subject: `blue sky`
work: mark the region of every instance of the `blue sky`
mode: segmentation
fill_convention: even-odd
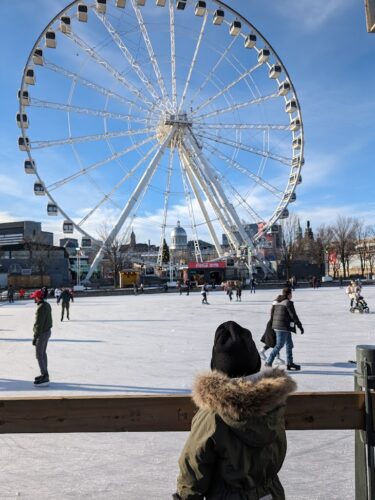
[[[272,45],[287,68],[297,92],[303,116],[305,140],[305,164],[302,171],[303,182],[297,191],[297,201],[288,208],[299,215],[303,224],[308,218],[316,228],[321,223],[333,223],[338,214],[361,217],[369,224],[374,223],[373,172],[374,153],[375,79],[375,36],[366,32],[363,2],[355,0],[285,0],[281,3],[269,0],[227,2],[254,25]],[[2,74],[1,85],[0,212],[0,221],[28,219],[42,221],[44,229],[61,233],[62,218],[46,217],[46,197],[36,197],[33,192],[34,176],[25,175],[23,168],[25,154],[18,150],[17,141],[19,133],[15,120],[18,104],[16,96],[25,63],[32,47],[44,27],[69,2],[58,0],[16,0],[2,13],[1,48]],[[144,203],[144,210],[134,222],[138,241],[150,240],[157,244],[163,209],[162,189],[156,179]],[[76,182],[68,185],[68,189],[60,194],[62,207],[78,222],[90,209],[90,198],[95,189],[90,185]],[[58,113],[50,114],[44,110],[45,115],[34,115],[32,140],[57,139],[55,130],[61,130],[60,137],[65,137],[66,123]],[[106,221],[110,226],[116,218],[116,205],[120,208],[140,178],[135,176],[114,201],[113,205],[99,209],[87,229],[94,234]],[[49,148],[39,152],[41,165],[46,164],[44,176],[49,176],[52,163],[59,172],[69,168],[76,159],[72,151]],[[80,62],[80,52],[68,53],[69,47],[61,43],[53,56],[56,63],[72,68],[80,66],[87,78],[94,78],[97,69],[94,63]],[[37,74],[37,90],[56,102],[67,102],[69,88],[51,74],[46,80]],[[185,225],[188,210],[183,190],[176,179],[171,182],[176,197],[171,196],[167,230],[180,218]],[[99,182],[106,193],[119,179],[114,176],[120,169],[124,174],[139,161],[139,153],[131,156],[126,162],[108,167],[105,176],[101,170],[93,182]],[[79,155],[85,166],[101,159],[104,155],[96,141],[80,146]],[[80,116],[72,118],[72,130],[84,130],[83,135],[103,133],[102,124]],[[98,96],[77,87],[74,104],[92,108]],[[268,199],[257,191],[246,190],[242,192],[261,213]],[[129,48],[138,52],[147,74],[151,70],[140,47],[137,32],[128,37]],[[108,56],[110,50],[105,39],[93,31],[87,39],[94,47],[101,47]],[[107,110],[125,114],[125,107],[117,107],[110,103]],[[118,151],[117,142],[121,139],[112,139],[113,148]],[[43,180],[50,184],[62,176]],[[233,99],[242,99],[240,88]],[[204,74],[205,68],[200,64],[197,72]],[[166,174],[168,163],[167,157],[162,171]],[[106,85],[105,74],[98,81]],[[118,125],[110,131],[122,130]],[[233,184],[241,182],[233,176]],[[253,140],[262,141],[259,135]],[[201,235],[207,237],[204,228]]]

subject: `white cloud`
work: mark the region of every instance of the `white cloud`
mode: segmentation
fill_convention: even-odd
[[[346,9],[350,8],[354,1],[355,0],[313,0],[290,0],[287,2],[272,2],[272,8],[278,10],[280,14],[295,22],[299,27],[301,29],[312,31],[316,31],[329,21],[342,15]]]

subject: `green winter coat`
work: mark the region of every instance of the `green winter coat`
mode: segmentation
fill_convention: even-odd
[[[289,394],[296,389],[296,384],[284,371],[276,368],[270,368],[249,377],[232,379],[219,372],[212,372],[198,377],[193,392],[193,399],[199,410],[193,420],[190,434],[179,460],[180,472],[177,485],[178,496],[184,500],[257,500],[271,493],[273,500],[285,500],[284,490],[277,475],[283,463],[287,449],[284,416],[285,403]]]
[[[52,318],[51,307],[48,302],[40,301],[37,306],[35,317],[35,321],[33,329],[34,335],[34,340],[41,334],[48,331],[52,328]]]

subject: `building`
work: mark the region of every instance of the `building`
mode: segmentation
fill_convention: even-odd
[[[186,231],[180,226],[180,221],[177,221],[177,225],[172,231],[170,237],[171,242],[170,245],[170,250],[175,251],[180,251],[187,250],[187,243],[188,243]]]
[[[29,241],[36,241],[48,245],[53,245],[53,233],[42,231],[40,222],[28,221],[18,221],[16,222],[0,223],[0,246],[9,245],[22,244]]]
[[[53,233],[42,231],[41,222],[27,221],[0,223],[0,287],[7,287],[11,282],[15,287],[36,288],[45,285],[55,287],[64,284],[70,284],[70,279],[68,255],[64,249],[53,245]]]

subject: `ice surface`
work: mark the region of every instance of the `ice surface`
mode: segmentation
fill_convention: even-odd
[[[195,374],[208,368],[215,329],[222,322],[232,319],[251,330],[258,344],[267,322],[271,304],[278,290],[258,290],[254,296],[245,289],[242,302],[230,301],[222,291],[208,293],[209,305],[201,305],[200,293],[179,296],[173,293],[153,295],[79,298],[71,305],[71,321],[60,322],[60,308],[52,299],[54,323],[52,336],[48,349],[51,384],[47,389],[34,389],[32,382],[38,371],[31,341],[35,304],[27,301],[9,305],[3,302],[0,307],[0,389],[3,396],[26,396],[51,395],[165,393],[189,393]],[[187,433],[105,433],[101,434],[19,435],[0,435],[0,498],[53,499],[89,499],[162,500],[171,498],[178,470],[177,461]],[[360,344],[375,344],[375,315],[350,314],[344,289],[326,288],[317,290],[297,289],[294,296],[296,308],[305,329],[305,336],[295,335],[294,361],[302,364],[302,372],[293,374],[301,391],[337,391],[353,389],[353,366],[347,361],[355,358],[355,345]],[[288,454],[281,473],[288,500],[352,500],[354,496],[354,433],[350,431],[288,432]],[[375,303],[375,287],[367,286],[363,291],[370,307]]]

